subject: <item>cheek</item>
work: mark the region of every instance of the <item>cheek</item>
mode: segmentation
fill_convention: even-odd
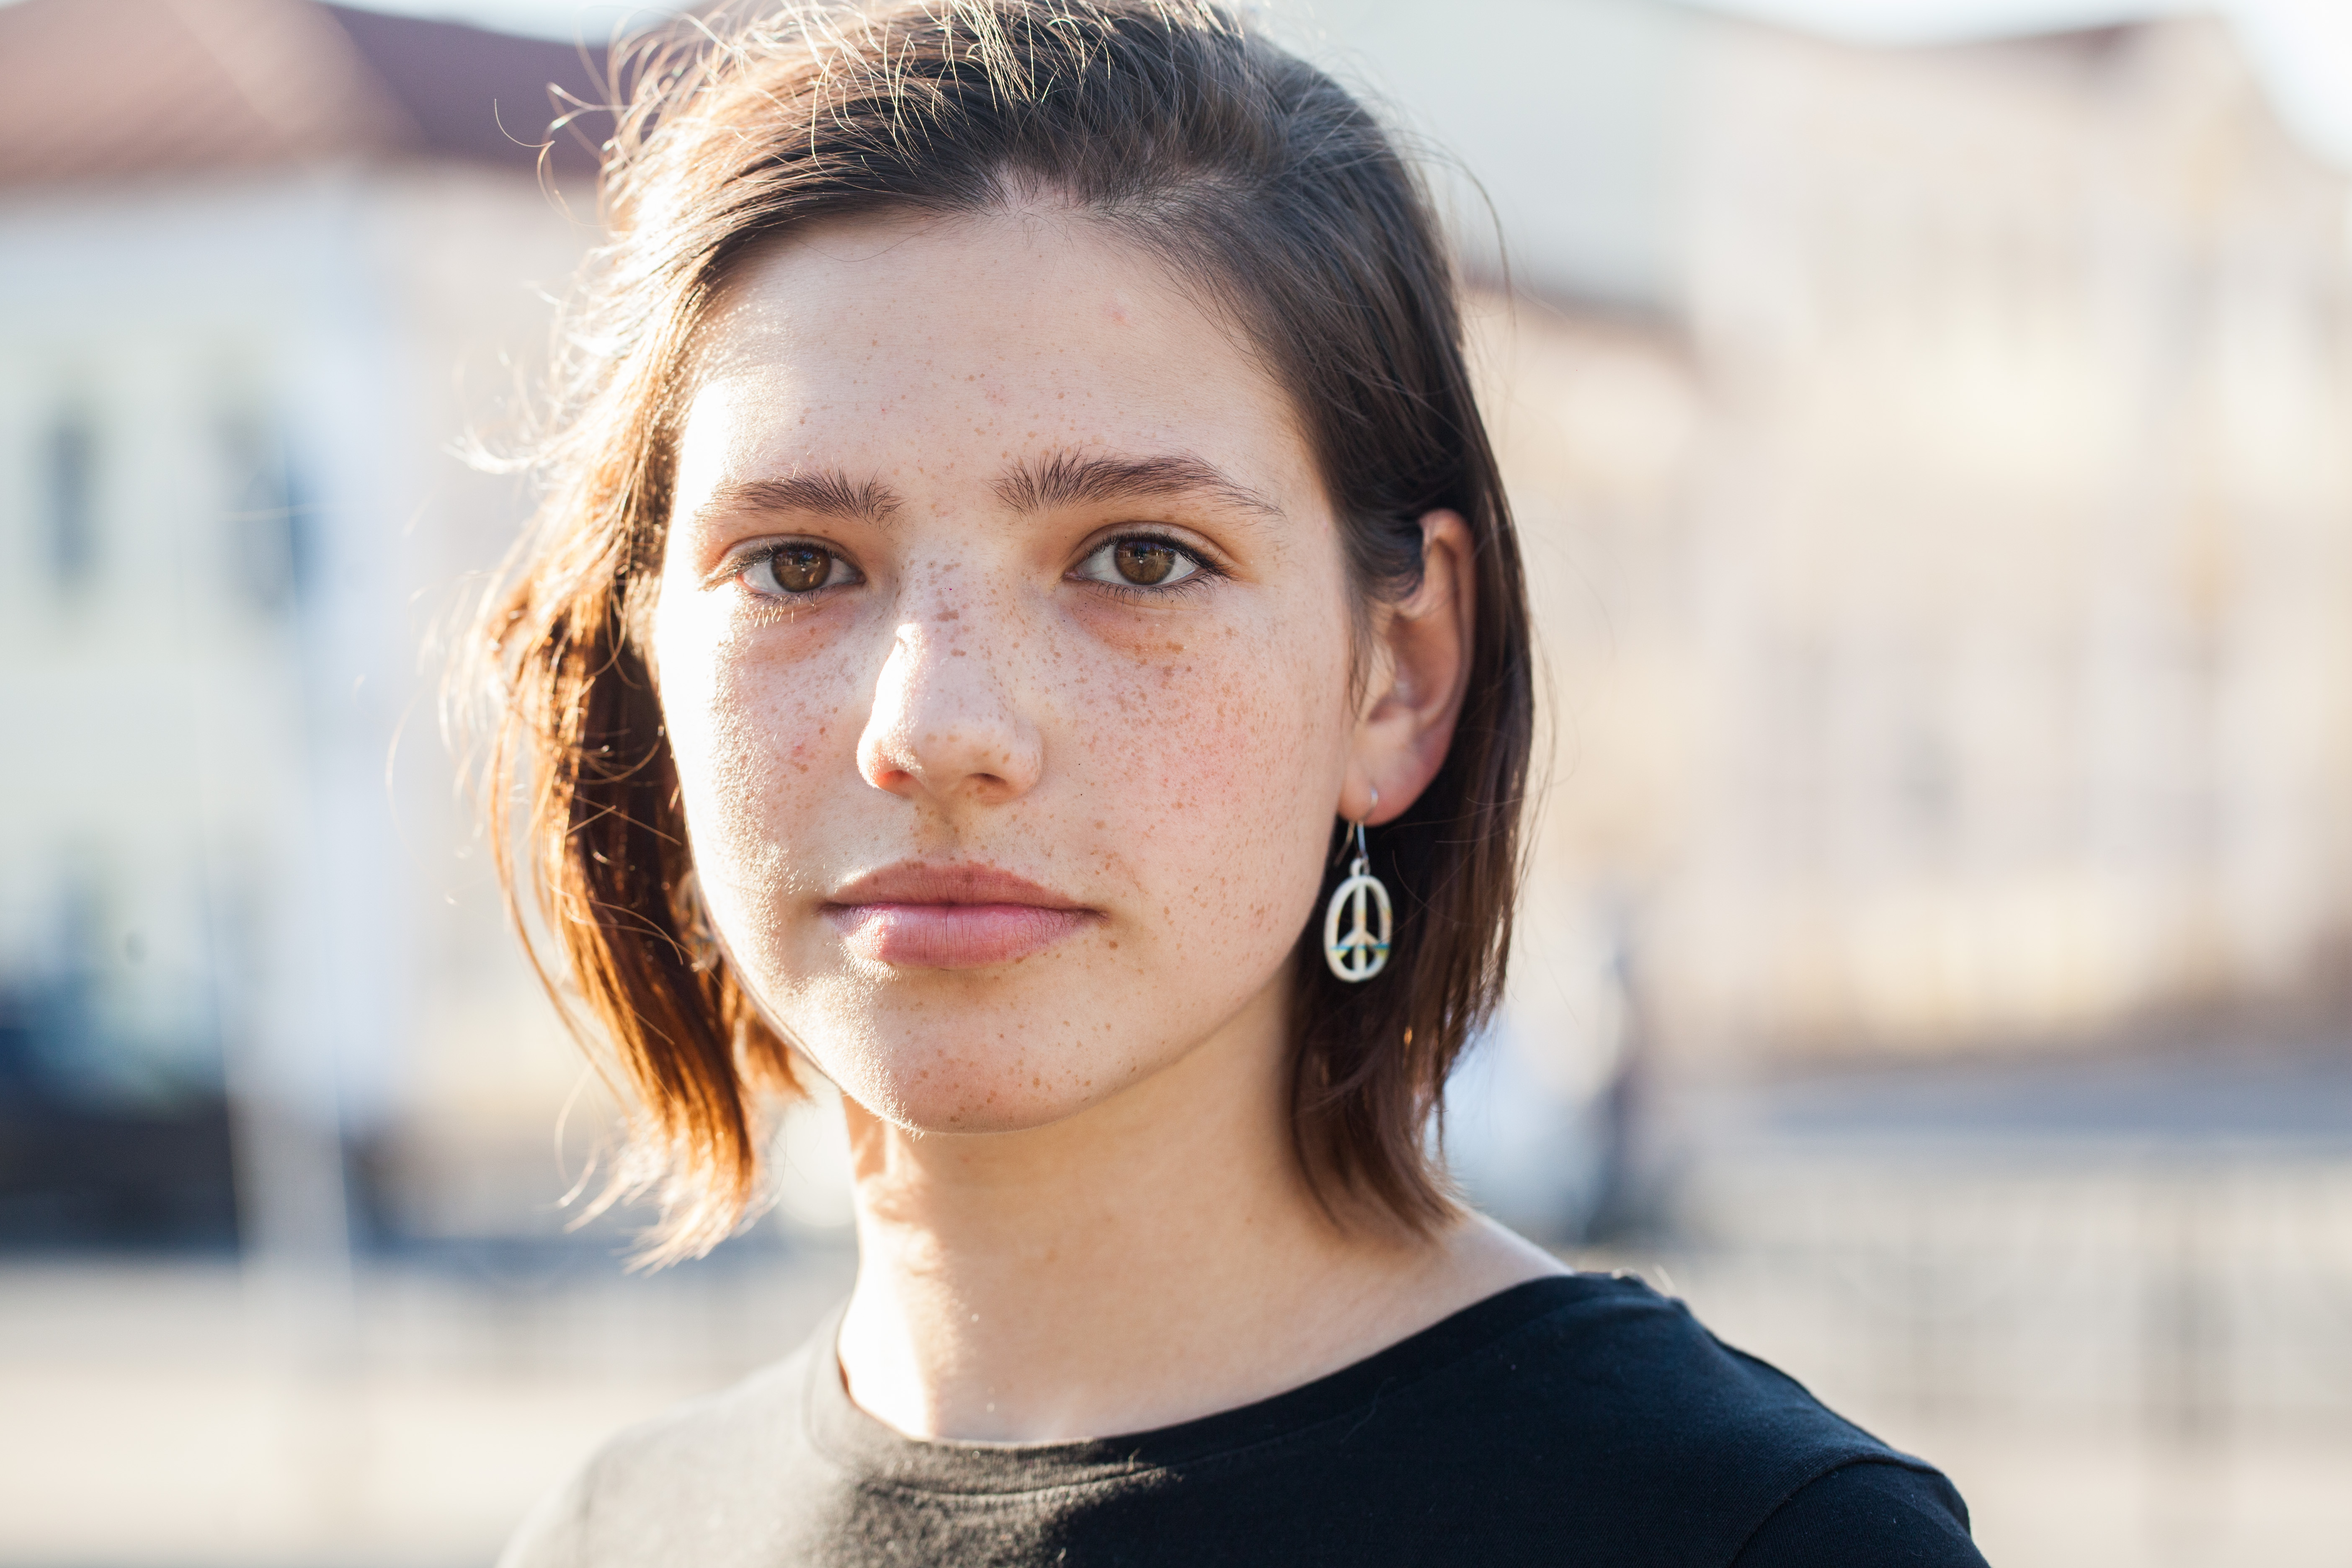
[[[1087,728],[1105,755],[1097,775],[1108,786],[1105,802],[1149,868],[1144,878],[1173,939],[1195,954],[1214,950],[1255,971],[1288,947],[1320,882],[1320,861],[1347,756],[1346,657],[1269,627],[1227,626],[1195,629],[1139,656]]]
[[[725,924],[725,905],[740,900],[766,901],[793,889],[794,842],[807,837],[807,826],[797,818],[814,794],[808,784],[829,752],[844,749],[836,731],[856,725],[837,654],[820,647],[780,647],[777,628],[750,632],[697,605],[655,616],[654,640],[660,675],[661,704],[701,883]],[[794,668],[777,669],[780,657]]]

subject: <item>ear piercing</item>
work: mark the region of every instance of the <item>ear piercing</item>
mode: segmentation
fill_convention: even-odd
[[[1324,952],[1329,969],[1340,980],[1353,984],[1367,981],[1381,973],[1389,959],[1392,934],[1392,910],[1390,894],[1381,881],[1370,872],[1365,826],[1361,818],[1354,824],[1356,852],[1349,876],[1335,890],[1327,908],[1324,933]],[[1343,912],[1350,921],[1345,936],[1340,932]],[[1377,909],[1377,935],[1371,927],[1371,912]],[[1373,790],[1371,810],[1378,810],[1378,794]]]

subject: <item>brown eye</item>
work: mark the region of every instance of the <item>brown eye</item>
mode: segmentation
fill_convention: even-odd
[[[842,559],[822,546],[812,542],[787,543],[752,560],[742,571],[742,580],[752,591],[770,596],[804,595],[824,588],[840,586],[860,581],[856,573]]]
[[[1208,569],[1196,552],[1163,538],[1141,535],[1115,540],[1097,547],[1071,574],[1076,578],[1119,588],[1170,588],[1200,575]]]
[[[785,592],[797,593],[812,592],[824,585],[829,574],[833,558],[825,552],[814,546],[796,545],[784,547],[771,557],[772,568],[777,585]]]
[[[1155,585],[1167,579],[1179,564],[1179,552],[1169,544],[1150,540],[1129,540],[1118,542],[1113,548],[1114,563],[1120,576],[1129,583],[1140,585]]]

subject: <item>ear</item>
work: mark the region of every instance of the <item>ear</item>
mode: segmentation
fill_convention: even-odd
[[[1378,825],[1402,815],[1436,775],[1448,752],[1466,690],[1476,607],[1469,530],[1461,517],[1451,510],[1433,510],[1422,517],[1423,566],[1421,584],[1406,600],[1378,606],[1373,618],[1371,663],[1338,810],[1343,819]]]

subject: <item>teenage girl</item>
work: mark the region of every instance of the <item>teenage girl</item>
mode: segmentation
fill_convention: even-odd
[[[640,1111],[635,1178],[666,1199],[658,1256],[706,1250],[756,1199],[758,1106],[818,1076],[839,1087],[855,1160],[859,1268],[853,1295],[800,1352],[738,1388],[619,1436],[522,1528],[511,1568],[794,1568],[805,1564],[1979,1564],[1958,1497],[1936,1470],[1881,1445],[1633,1279],[1580,1275],[1455,1202],[1424,1137],[1450,1068],[1498,996],[1508,941],[1534,706],[1518,546],[1464,363],[1454,281],[1424,193],[1378,123],[1332,81],[1206,5],[1151,0],[932,0],[716,30],[650,64],[609,153],[607,211],[616,234],[578,314],[546,511],[484,629],[503,714],[492,797],[527,802],[519,833],[551,952]]]

